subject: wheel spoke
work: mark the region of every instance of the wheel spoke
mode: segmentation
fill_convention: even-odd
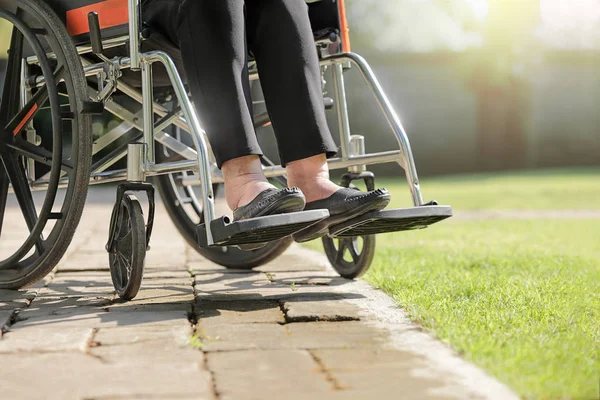
[[[12,143],[7,143],[6,146],[23,156],[34,160],[45,165],[52,166],[53,154],[48,150],[40,146],[37,146],[20,138],[16,138]],[[61,163],[61,169],[69,174],[73,172],[73,165],[69,161],[63,160]],[[34,176],[29,178],[34,179]]]
[[[117,252],[117,254],[120,259],[121,260],[119,264],[122,265],[126,272],[126,276],[127,280],[123,281],[122,269],[120,269],[120,273],[123,285],[124,284],[126,284],[130,277],[131,273],[131,264],[129,260],[126,256],[119,252]]]
[[[128,232],[126,235],[119,239],[117,239],[117,251],[122,252],[120,253],[126,254],[130,252],[131,250],[131,232]]]
[[[5,127],[5,132],[12,132],[13,137],[14,136],[18,135],[21,131],[35,116],[43,107],[48,99],[48,82],[42,87],[37,90],[37,91],[24,107],[17,113]],[[58,67],[54,73],[54,82],[56,86],[63,77],[64,69],[62,65]]]
[[[344,256],[347,245],[347,240],[345,239],[340,239],[339,242],[339,246],[336,257],[336,263],[341,264],[344,260]]]
[[[358,240],[355,236],[354,238],[350,239],[347,247],[351,255],[354,262],[354,263],[358,263],[360,256],[359,256],[357,248]]]
[[[2,158],[3,163],[13,188],[16,197],[28,228],[30,232],[33,230],[38,218],[35,205],[25,172],[25,171],[17,156],[13,154],[5,154]],[[37,250],[41,255],[44,246],[41,235],[36,240],[35,244]]]
[[[117,270],[119,285],[121,288],[123,285],[123,274],[122,270],[123,266],[122,265],[123,260],[122,262],[123,257],[122,254],[117,251],[115,254],[115,267]]]
[[[23,46],[24,38],[22,33],[15,26],[13,28],[10,45],[10,52],[7,65],[3,91],[0,106],[0,126],[4,126],[9,117],[17,112],[19,103],[20,88],[21,63],[23,52]],[[21,10],[17,10],[18,15]]]

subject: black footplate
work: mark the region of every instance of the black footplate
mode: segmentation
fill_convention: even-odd
[[[313,210],[259,217],[245,220],[231,222],[228,217],[224,217],[211,221],[211,230],[214,242],[214,246],[224,246],[259,243],[264,243],[284,238],[291,235],[328,217],[329,215],[327,210]],[[197,228],[197,238],[200,246],[207,247],[205,224],[200,224]]]
[[[410,208],[385,210],[368,213],[329,228],[329,237],[351,237],[369,235],[392,232],[410,230],[421,229],[452,216],[452,208],[448,206],[433,205]]]

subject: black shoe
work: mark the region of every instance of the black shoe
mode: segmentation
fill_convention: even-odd
[[[281,214],[302,211],[306,204],[305,197],[301,191],[295,187],[280,189],[273,188],[264,190],[260,193],[248,204],[237,209],[233,213],[234,222],[263,216]],[[253,244],[238,245],[239,248],[246,251],[255,250],[263,247],[268,243],[251,243]]]
[[[386,189],[382,188],[367,192],[362,192],[355,189],[343,188],[338,190],[332,195],[325,199],[307,203],[304,210],[328,209],[330,217],[293,235],[294,240],[300,243],[310,241],[325,235],[330,226],[336,225],[366,213],[381,210],[389,204],[391,197]]]

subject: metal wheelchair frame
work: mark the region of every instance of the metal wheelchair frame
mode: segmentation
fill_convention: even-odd
[[[94,184],[126,180],[135,183],[143,182],[146,177],[192,170],[199,178],[192,177],[184,178],[183,184],[188,186],[200,184],[204,221],[215,221],[213,183],[223,182],[223,178],[214,161],[203,129],[172,58],[164,51],[140,52],[140,19],[139,0],[128,0],[129,18],[129,35],[103,41],[103,46],[110,47],[129,45],[129,57],[109,59],[104,57],[100,63],[91,63],[84,55],[92,52],[92,45],[77,47],[87,76],[103,76],[109,82],[108,86],[100,86],[97,91],[89,87],[89,96],[105,103],[103,108],[123,120],[121,124],[107,133],[94,144],[94,154],[121,137],[134,127],[143,132],[142,141],[131,143],[112,158],[94,166],[89,183]],[[399,119],[369,65],[360,55],[353,53],[341,53],[322,57],[320,63],[322,68],[332,67],[334,99],[336,108],[341,149],[341,157],[328,160],[330,169],[347,169],[355,171],[366,165],[396,162],[404,169],[415,207],[424,205],[416,169],[408,137]],[[399,150],[366,154],[360,138],[353,137],[350,130],[343,71],[351,65],[357,68],[368,85],[399,144]],[[153,88],[152,67],[154,63],[162,64],[167,72],[180,109],[173,112],[153,100]],[[142,123],[139,113],[135,114],[115,102],[110,96],[117,89],[142,105]],[[154,140],[186,159],[182,161],[156,163]],[[141,72],[142,80],[141,92],[119,80],[121,70],[128,69]],[[195,149],[165,133],[164,129],[172,124],[190,133]],[[263,171],[268,178],[285,175],[285,169],[280,166],[266,166]],[[112,165],[127,154],[127,169],[105,171]],[[43,177],[32,182],[32,188],[43,189],[47,184],[47,178]],[[209,246],[214,244],[210,223],[206,223],[206,242]],[[32,162],[27,165],[29,176],[35,176]],[[29,77],[22,75],[22,87],[26,88]],[[44,85],[44,78],[38,76],[35,85]],[[32,64],[36,62],[36,57],[28,57],[26,62]],[[27,102],[27,91],[23,89],[22,102]],[[251,72],[250,79],[258,79],[257,72]],[[154,113],[160,117],[159,121],[154,121]]]

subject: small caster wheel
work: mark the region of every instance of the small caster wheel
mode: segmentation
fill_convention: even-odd
[[[326,236],[322,238],[324,249],[327,256],[334,269],[343,277],[347,279],[353,279],[361,276],[368,270],[374,258],[376,241],[375,235],[366,235],[368,236],[348,237],[342,237],[333,239]]]
[[[114,213],[116,220],[114,238],[115,243],[114,251],[109,252],[109,261],[112,280],[117,294],[123,299],[130,300],[136,296],[141,286],[147,245],[146,240],[146,230],[142,208],[136,196],[125,194],[120,204],[114,206],[119,208]]]

